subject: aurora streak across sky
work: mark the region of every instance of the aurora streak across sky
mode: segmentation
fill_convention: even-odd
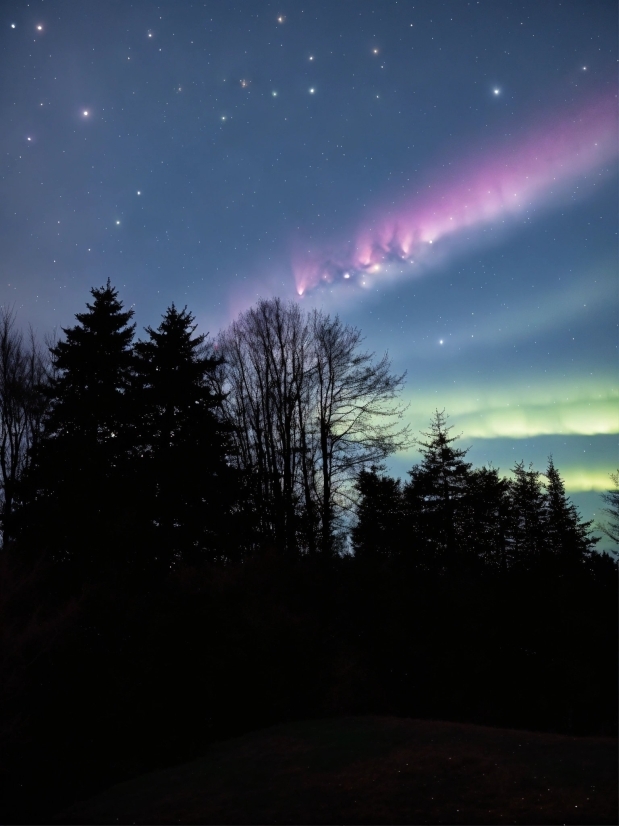
[[[396,263],[412,265],[426,261],[431,245],[451,236],[456,237],[466,230],[478,230],[497,222],[515,218],[537,208],[563,202],[575,193],[569,189],[581,178],[585,184],[581,189],[587,191],[585,176],[599,170],[617,155],[616,100],[614,96],[599,101],[571,115],[553,119],[552,125],[530,131],[523,141],[490,157],[474,160],[449,173],[449,177],[427,187],[427,193],[401,204],[377,211],[360,226],[354,241],[318,250],[302,249],[293,256],[293,268],[297,291],[301,295],[318,286],[344,280],[364,284],[365,279]]]

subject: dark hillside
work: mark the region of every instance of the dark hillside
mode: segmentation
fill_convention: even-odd
[[[56,823],[340,823],[585,824],[613,824],[617,822],[617,741],[611,738],[574,737],[450,723],[381,717],[354,717],[280,725],[211,746],[201,759],[114,786],[96,798],[80,803],[57,817]]]

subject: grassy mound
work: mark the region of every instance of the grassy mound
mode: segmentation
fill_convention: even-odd
[[[320,720],[281,725],[212,745],[201,759],[113,786],[107,791],[62,813],[56,820],[63,823],[312,824],[345,823],[368,824],[512,824],[617,824],[617,741],[609,738],[562,736],[451,723],[377,717]]]

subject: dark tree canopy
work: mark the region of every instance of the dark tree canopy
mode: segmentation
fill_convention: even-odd
[[[418,443],[423,460],[413,467],[405,486],[374,469],[361,471],[357,479],[359,500],[356,510],[357,520],[352,532],[353,546],[360,557],[401,557],[421,572],[445,572],[480,563],[488,570],[505,573],[510,569],[533,571],[550,564],[577,567],[587,563],[598,539],[591,535],[591,522],[583,522],[565,492],[563,481],[550,456],[543,484],[541,473],[521,462],[514,465],[512,478],[501,477],[497,469],[490,467],[474,468],[465,461],[467,450],[456,447],[444,413],[436,411],[429,428]]]
[[[138,476],[145,521],[139,526],[150,537],[153,544],[149,551],[162,566],[169,566],[181,559],[194,562],[226,555],[227,550],[220,545],[226,533],[220,528],[231,508],[233,475],[227,459],[230,449],[228,431],[215,414],[223,399],[212,391],[213,382],[209,379],[221,361],[212,356],[204,335],[194,335],[196,328],[192,314],[185,308],[180,311],[173,305],[166,312],[158,329],[147,328],[148,339],[135,344],[136,374],[133,396],[135,447],[139,455]]]
[[[417,442],[423,461],[409,472],[410,479],[403,491],[412,513],[417,514],[422,523],[421,534],[425,545],[424,554],[449,564],[462,546],[465,530],[465,519],[466,497],[471,464],[463,461],[468,451],[455,447],[456,436],[450,436],[451,427],[447,426],[447,417],[444,412],[437,410],[430,424],[430,430],[422,434],[423,439]]]
[[[108,282],[106,286],[92,290],[93,302],[87,305],[87,312],[76,314],[77,325],[63,330],[64,336],[51,350],[53,373],[47,391],[49,405],[40,441],[33,456],[32,468],[25,481],[25,495],[28,505],[21,521],[22,530],[31,536],[30,541],[50,550],[57,559],[82,569],[103,568],[113,565],[111,549],[122,547],[122,527],[128,508],[128,493],[122,485],[130,450],[128,422],[129,418],[129,394],[132,378],[134,325],[129,325],[134,311],[124,311],[116,290]]]
[[[364,352],[360,332],[337,319],[276,300],[262,302],[240,317],[211,347],[187,308],[168,307],[160,323],[136,343],[132,319],[108,281],[51,349],[51,379],[37,349],[16,336],[10,315],[0,316],[0,475],[4,540],[0,555],[0,812],[7,822],[50,822],[62,806],[111,782],[191,759],[210,741],[286,720],[363,714],[396,715],[581,734],[616,734],[617,562],[610,554],[596,553],[590,523],[580,519],[551,456],[544,474],[519,461],[507,477],[493,467],[474,468],[439,410],[417,444],[421,456],[404,483],[388,474],[382,461],[409,441],[397,398],[404,377],[392,375],[388,358]],[[617,538],[618,497],[608,492],[608,535]]]
[[[224,362],[219,372],[219,387],[224,397],[223,412],[235,436],[238,466],[253,483],[255,512],[262,537],[280,549],[294,554],[300,550],[334,552],[351,508],[355,477],[360,469],[383,459],[407,443],[407,427],[401,427],[402,408],[397,401],[404,377],[392,375],[387,354],[379,359],[361,349],[362,337],[359,330],[317,311],[305,315],[298,305],[276,299],[261,302],[240,316],[217,340]]]
[[[613,484],[613,488],[604,493],[602,497],[607,506],[603,510],[607,517],[607,521],[598,522],[596,526],[603,534],[619,545],[619,469],[616,473],[610,474],[610,478]]]

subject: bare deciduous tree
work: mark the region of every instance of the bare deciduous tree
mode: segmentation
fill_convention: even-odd
[[[317,310],[305,315],[296,304],[274,299],[260,303],[239,317],[219,338],[217,345],[224,362],[218,372],[218,391],[224,395],[223,412],[234,429],[240,466],[255,482],[255,506],[262,533],[283,549],[333,550],[336,531],[352,500],[354,477],[362,467],[379,462],[407,443],[407,428],[399,426],[403,409],[396,401],[405,376],[391,376],[388,355],[377,361],[372,353],[361,352],[361,332]]]
[[[11,533],[11,519],[14,509],[17,484],[28,464],[30,453],[41,431],[42,420],[45,409],[45,399],[42,389],[47,377],[47,362],[31,330],[26,340],[16,326],[16,316],[13,308],[1,307],[0,312],[0,515],[3,544],[8,543]]]

